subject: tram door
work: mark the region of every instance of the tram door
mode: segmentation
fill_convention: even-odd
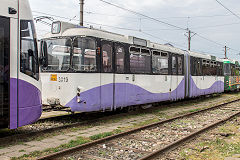
[[[10,18],[2,17],[0,17],[0,61],[0,126],[5,127],[7,127],[9,120],[9,77],[10,77],[9,73],[9,69],[10,41],[10,30],[9,32],[10,24]]]
[[[172,70],[171,82],[170,87],[171,85],[170,94],[170,99],[174,101],[175,100],[177,99],[178,91],[177,93],[178,81],[178,77],[177,72],[178,74],[177,65],[177,55],[173,54],[172,55],[172,60],[171,64],[172,66],[171,70]]]
[[[100,81],[101,85],[100,92],[100,98],[101,110],[105,111],[106,110],[112,110],[114,105],[114,75],[113,70],[114,72],[113,63],[113,50],[114,52],[113,44],[112,42],[104,41],[102,41],[101,44],[101,70]]]
[[[115,69],[114,67],[115,72],[114,79],[114,109],[127,106],[126,99],[127,86],[126,85],[126,77],[124,73],[126,66],[125,62],[126,54],[126,50],[123,44],[119,43],[115,43],[114,46],[114,59],[115,59],[114,63]]]

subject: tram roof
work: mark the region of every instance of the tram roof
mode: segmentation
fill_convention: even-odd
[[[86,37],[95,37],[100,38],[106,40],[113,41],[130,44],[131,45],[136,45],[135,40],[136,39],[141,43],[147,44],[143,46],[141,45],[139,46],[143,47],[147,47],[153,49],[165,51],[175,53],[181,54],[185,54],[186,51],[183,50],[169,45],[166,45],[153,42],[143,39],[131,36],[124,35],[111,32],[99,29],[93,28],[89,28],[76,25],[65,22],[60,22],[61,26],[61,28],[60,33],[56,34],[49,33],[43,38],[45,39],[49,38],[66,37],[81,36]],[[214,60],[223,62],[223,60],[214,56],[206,54],[189,51],[189,55],[201,58]]]
[[[153,42],[143,39],[131,36],[124,35],[111,32],[99,29],[93,28],[88,28],[75,25],[64,22],[63,23],[64,25],[62,30],[59,34],[55,34],[49,33],[45,35],[44,39],[50,38],[67,37],[81,36],[85,37],[86,36],[91,37],[95,37],[100,38],[106,40],[113,41],[130,44],[131,45],[136,45],[135,40],[141,41],[143,41],[139,43],[146,43],[146,45],[139,45],[137,46],[152,48],[154,51],[154,49],[159,50],[181,54],[184,54],[185,52],[184,50],[168,45],[161,44]]]

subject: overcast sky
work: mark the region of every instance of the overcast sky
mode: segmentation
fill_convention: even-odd
[[[208,53],[223,58],[224,56],[224,44],[231,48],[228,52],[228,57],[240,60],[240,32],[240,19],[233,15],[214,0],[105,0],[107,1],[116,4],[125,8],[133,10],[143,14],[183,28],[188,28],[197,34],[192,39],[192,50],[195,51]],[[176,47],[184,49],[187,49],[187,37],[184,35],[186,31],[177,29],[143,17],[135,15],[131,13],[102,2],[99,0],[85,0],[84,13],[84,26],[91,26],[126,35],[136,36],[137,37],[146,39],[163,44],[170,43]],[[34,17],[50,15],[56,20],[61,20],[73,23],[79,23],[79,0],[29,0],[30,2]],[[239,0],[218,0],[228,8],[240,16],[240,4]],[[38,22],[36,25],[37,29],[38,38],[40,38],[50,30],[50,26]],[[45,21],[50,23],[52,22],[47,20]],[[204,39],[199,36],[201,36],[207,39]],[[215,42],[208,41],[210,40]]]

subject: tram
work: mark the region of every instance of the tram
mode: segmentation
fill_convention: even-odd
[[[205,95],[224,92],[223,61],[217,57],[206,54],[185,51],[168,45],[164,45],[135,37],[122,35],[102,30],[78,26],[64,22],[55,22],[52,26],[52,32],[48,34],[41,41],[41,80],[43,84],[42,92],[43,96],[43,104],[54,106],[59,105],[70,107],[73,112],[111,111],[130,106],[148,106],[152,103],[166,101],[173,101]]]
[[[34,122],[38,120],[42,113],[41,104],[41,84],[39,76],[39,72],[38,53],[36,36],[31,9],[30,8],[28,0],[1,0],[0,15],[0,128],[7,128],[14,129]]]
[[[227,59],[223,59],[224,63],[224,74],[225,78],[224,82],[225,86],[224,84],[225,91],[235,91],[240,89],[240,76],[239,74],[240,70],[240,66],[238,61],[234,60]]]

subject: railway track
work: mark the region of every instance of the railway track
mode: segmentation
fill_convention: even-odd
[[[135,114],[139,112],[140,111],[136,111],[129,113],[119,112],[91,113],[78,113],[74,114],[64,115],[53,117],[49,117],[41,119],[36,123],[24,127],[24,129],[17,129],[16,131],[12,132],[1,133],[0,140],[3,144],[8,144],[15,141],[20,139],[24,139],[38,136],[39,135],[47,134],[58,131],[70,128],[77,127],[97,122],[100,120],[115,118],[120,117],[131,114]],[[160,107],[153,107],[143,111],[145,112],[143,113],[150,113]],[[161,107],[167,107],[169,103],[170,102],[168,102],[162,103]],[[207,99],[212,97],[201,97],[196,99],[196,100]],[[182,103],[180,102],[172,102],[175,103]],[[42,126],[39,129],[38,126]]]
[[[198,135],[231,119],[236,116],[240,115],[240,99],[238,99],[233,101],[221,104],[216,106],[191,113],[179,116],[173,118],[149,125],[148,125],[135,129],[115,135],[98,140],[82,145],[56,153],[39,158],[39,160],[54,159],[89,159],[93,160],[120,159],[138,159],[142,160],[151,159],[155,158],[164,153],[170,151],[174,149],[183,143],[188,141],[192,139]]]
[[[61,122],[62,120],[61,125],[53,127],[47,127],[43,129],[37,129],[33,131],[29,131],[25,133],[19,133],[16,131],[18,133],[8,133],[11,135],[1,135],[0,141],[2,145],[3,144],[5,143],[8,144],[17,140],[15,139],[25,139],[26,137],[29,138],[42,135],[45,134],[49,134],[58,131],[66,129],[71,128],[82,126],[89,124],[98,122],[98,121],[106,119],[111,117],[112,116],[116,116],[117,113],[113,114],[107,113],[98,114],[92,113],[94,114],[87,114],[84,116],[81,114],[70,115],[66,115],[55,117],[51,117],[43,119],[41,119],[36,123],[38,124],[32,124],[35,125],[40,124],[40,125],[45,123],[47,121],[51,121],[54,123],[60,120]],[[73,119],[77,119],[77,121],[71,122],[70,123],[67,121],[71,121]],[[63,123],[66,122],[66,124]]]

